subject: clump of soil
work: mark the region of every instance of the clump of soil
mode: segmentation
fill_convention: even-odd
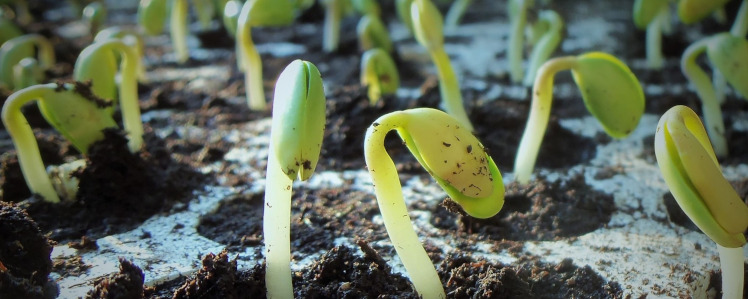
[[[214,298],[218,299],[249,298],[262,298],[265,294],[264,266],[260,265],[247,272],[240,272],[237,270],[236,259],[228,261],[228,252],[225,250],[217,255],[211,253],[202,258],[202,267],[193,278],[187,281],[175,291],[172,298],[176,299],[197,298],[207,299]]]
[[[119,259],[120,264],[118,273],[114,273],[106,277],[95,282],[94,288],[86,294],[86,299],[137,299],[144,298],[144,274],[138,266],[123,258]]]
[[[52,262],[50,257],[53,247],[53,242],[43,235],[35,222],[29,217],[27,213],[13,203],[0,202],[0,298],[54,298],[57,294],[57,287],[51,286],[48,277],[52,269]]]

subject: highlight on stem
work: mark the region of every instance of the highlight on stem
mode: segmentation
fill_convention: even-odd
[[[414,0],[411,4],[411,13],[416,40],[427,49],[436,66],[439,79],[439,88],[442,101],[442,105],[446,112],[458,120],[467,130],[472,131],[474,130],[463,105],[463,101],[457,76],[455,74],[448,56],[444,49],[443,23],[441,14],[433,3],[429,0]]]
[[[11,91],[21,89],[29,86],[27,82],[39,82],[44,80],[44,71],[50,68],[55,64],[56,60],[53,46],[49,40],[41,35],[37,34],[27,34],[10,39],[0,46],[0,87]],[[21,77],[14,75],[18,71]],[[31,60],[22,61],[29,57]]]
[[[293,298],[293,291],[290,264],[291,257],[290,244],[290,222],[292,187],[293,180],[297,178],[303,181],[309,179],[313,172],[319,159],[325,124],[325,98],[321,76],[316,66],[307,61],[295,60],[285,68],[277,81],[275,90],[267,167],[263,224],[263,234],[265,242],[264,252],[266,260],[266,285],[268,298]]]
[[[522,184],[529,182],[549,119],[551,110],[554,75],[560,71],[571,70],[573,78],[582,94],[585,106],[592,115],[597,118],[605,132],[613,138],[623,138],[630,134],[636,127],[644,111],[645,103],[643,90],[636,77],[625,64],[613,56],[602,52],[591,52],[576,56],[570,56],[555,58],[548,61],[539,69],[533,87],[533,93],[530,113],[525,130],[522,136],[515,162],[515,179]]]
[[[671,108],[660,118],[654,140],[656,158],[663,177],[677,203],[694,224],[717,244],[721,262],[723,298],[741,298],[743,293],[744,269],[743,245],[747,242],[744,233],[748,227],[748,207],[732,187],[722,174],[716,155],[711,146],[705,128],[694,111],[685,106],[676,106]]]
[[[496,165],[477,138],[461,123],[453,117],[439,110],[428,108],[416,108],[407,110],[391,112],[378,118],[367,130],[364,143],[365,159],[386,229],[395,249],[403,264],[418,294],[424,298],[446,298],[444,291],[434,266],[419,241],[408,214],[395,165],[384,147],[385,136],[392,130],[396,131],[417,160],[451,198],[456,202],[470,215],[477,218],[489,218],[499,212],[504,202],[504,187],[501,175]]]
[[[396,64],[385,50],[379,48],[375,48],[365,52],[362,57],[360,78],[361,84],[367,88],[367,94],[370,101],[370,105],[374,106],[380,99],[382,95],[387,95],[394,94],[399,87],[400,83],[399,75]]]

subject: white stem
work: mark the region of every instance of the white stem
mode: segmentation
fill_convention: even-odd
[[[339,42],[340,30],[340,26],[342,15],[340,0],[330,0],[327,4],[324,23],[323,40],[323,50],[326,52],[333,52],[337,50]]]
[[[510,2],[515,2],[517,6],[517,11],[510,11],[510,14],[515,14],[511,19],[511,29],[509,39],[509,45],[507,51],[507,58],[509,62],[511,80],[516,83],[521,82],[523,75],[522,63],[524,38],[524,30],[526,22],[527,0],[510,0]]]
[[[668,21],[663,18],[667,17],[667,10],[669,9],[667,5],[663,5],[655,19],[651,21],[646,30],[646,51],[648,66],[652,69],[661,69],[664,65],[664,60],[662,52],[662,30],[663,24]]]
[[[292,181],[283,171],[277,159],[271,143],[269,151],[264,202],[263,227],[263,233],[265,244],[264,252],[266,260],[266,278],[267,298],[293,298],[292,275],[290,265],[291,256],[290,251],[290,234]]]
[[[172,0],[171,14],[170,19],[170,30],[172,42],[176,57],[177,62],[182,63],[186,62],[189,58],[189,52],[187,42],[187,36],[188,32],[187,25],[188,11],[186,0]]]
[[[239,56],[245,73],[245,89],[248,105],[251,110],[260,111],[267,109],[267,104],[265,98],[262,74],[262,60],[252,41],[251,29],[249,25],[241,25],[239,29],[239,42],[241,55]]]
[[[723,299],[738,299],[742,298],[744,285],[744,268],[745,258],[743,255],[743,247],[729,248],[717,244],[718,252],[719,252],[722,277],[722,287]]]
[[[446,112],[455,118],[469,130],[474,131],[473,127],[465,110],[459,84],[459,82],[450,62],[449,57],[442,47],[430,52],[437,69],[439,80],[439,85],[440,95],[442,99],[442,104]]]

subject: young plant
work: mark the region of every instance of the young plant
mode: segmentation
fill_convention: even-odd
[[[23,31],[11,20],[7,16],[1,9],[0,11],[0,46],[10,39],[23,35]]]
[[[20,89],[37,84],[44,79],[43,70],[39,67],[38,62],[35,58],[27,57],[19,61],[13,68],[13,84],[16,89]]]
[[[357,26],[357,31],[359,39],[360,50],[365,51],[376,48],[380,48],[388,52],[392,52],[393,45],[386,27],[378,15],[368,14],[361,18]]]
[[[186,62],[189,58],[189,50],[187,44],[187,36],[188,32],[187,23],[188,13],[187,0],[141,0],[138,9],[138,22],[147,34],[152,35],[160,34],[163,30],[167,15],[169,12],[170,34],[177,62],[182,63]]]
[[[194,6],[194,10],[197,16],[199,24],[203,30],[210,28],[211,21],[215,15],[215,5],[213,0],[193,0],[192,2]]]
[[[362,57],[360,79],[362,85],[368,88],[368,95],[371,105],[374,106],[379,100],[382,94],[394,94],[399,87],[400,80],[397,68],[395,63],[390,56],[385,50],[379,48],[375,48],[365,52]]]
[[[78,151],[85,155],[91,144],[104,138],[102,131],[107,128],[116,128],[117,124],[105,108],[112,103],[96,97],[86,85],[79,83],[75,84],[50,84],[36,85],[22,89],[10,95],[3,106],[2,111],[2,120],[15,146],[22,173],[31,192],[42,196],[46,201],[59,203],[60,199],[45,169],[34,134],[28,122],[22,113],[21,108],[29,102],[36,101],[43,116],[51,125],[73,144]]]
[[[235,38],[236,37],[237,27],[239,16],[243,3],[237,0],[228,0],[223,8],[222,20],[224,27],[227,31],[229,35]]]
[[[697,115],[687,106],[675,106],[668,110],[659,120],[654,142],[656,158],[662,174],[673,196],[681,208],[694,223],[700,229],[716,243],[719,251],[722,274],[722,284],[723,298],[742,298],[744,275],[744,260],[742,247],[747,242],[744,233],[748,227],[748,208],[722,174],[720,167],[705,130]]]
[[[664,60],[662,52],[662,32],[663,28],[669,21],[669,8],[668,6],[669,0],[635,0],[633,8],[633,16],[636,27],[640,29],[646,29],[646,53],[648,66],[652,69],[661,69],[664,64]]]
[[[104,29],[98,32],[94,38],[94,42],[99,42],[114,38],[116,39],[120,39],[135,50],[138,57],[136,61],[138,77],[139,81],[143,82],[147,81],[147,74],[142,60],[144,56],[144,42],[141,35],[134,31],[117,26]]]
[[[545,62],[538,71],[533,88],[531,109],[525,130],[521,139],[515,163],[515,179],[522,184],[529,182],[549,119],[552,101],[554,75],[560,71],[571,70],[573,78],[582,94],[585,106],[592,115],[598,119],[607,134],[615,138],[622,138],[630,134],[636,127],[644,111],[645,103],[643,91],[636,77],[625,64],[613,56],[605,53],[597,52],[591,52],[576,56],[570,56],[555,58]]]
[[[472,2],[472,0],[455,0],[450,7],[445,16],[445,20],[444,24],[445,28],[448,32],[455,30],[459,23],[467,8]]]
[[[416,40],[427,49],[436,66],[439,79],[439,88],[442,101],[442,105],[447,112],[454,117],[468,130],[473,132],[473,127],[464,108],[458,80],[453,70],[448,56],[444,49],[444,41],[442,21],[442,17],[440,13],[433,3],[429,0],[414,0],[411,5],[411,13]]]
[[[413,20],[411,14],[411,5],[414,0],[396,0],[395,3],[396,12],[399,18],[410,32],[414,32]]]
[[[340,26],[343,16],[351,10],[351,4],[349,0],[321,0],[325,8],[325,16],[323,28],[323,50],[329,53],[334,52],[338,49],[340,34]]]
[[[731,0],[679,0],[678,3],[677,12],[679,17],[684,24],[692,24],[697,22],[725,5],[725,4]]]
[[[522,63],[524,39],[524,34],[527,18],[527,10],[534,5],[534,0],[508,0],[508,11],[509,13],[511,26],[509,40],[509,44],[507,50],[507,58],[509,63],[510,75],[511,80],[516,83],[520,82],[523,78],[523,72]]]
[[[285,68],[277,81],[274,98],[267,168],[263,222],[263,235],[265,240],[266,276],[267,298],[293,298],[292,276],[290,266],[290,216],[293,179],[298,178],[303,181],[309,179],[313,172],[319,159],[325,124],[325,98],[321,76],[317,68],[311,62],[295,60]]]
[[[386,229],[394,247],[404,266],[418,294],[424,298],[446,298],[444,291],[434,266],[419,241],[408,214],[395,165],[384,147],[385,136],[392,130],[396,130],[406,146],[424,168],[454,201],[458,203],[470,215],[477,218],[489,218],[499,212],[504,202],[504,187],[500,171],[477,138],[460,122],[451,116],[439,110],[428,108],[417,108],[408,110],[392,112],[380,117],[367,129],[364,146],[366,164],[374,186],[378,204]]]
[[[563,22],[561,18],[555,11],[549,10],[544,10],[539,13],[539,19],[536,25],[540,27],[547,27],[535,44],[530,55],[528,68],[523,81],[524,85],[531,86],[535,79],[539,67],[548,59],[558,46],[562,38]]]
[[[0,86],[9,90],[17,90],[24,86],[16,86],[14,81],[14,67],[25,58],[31,57],[38,61],[41,70],[45,70],[50,68],[55,64],[56,60],[54,54],[54,49],[50,41],[44,37],[38,34],[27,34],[6,41],[0,48]],[[35,54],[35,48],[37,53]]]
[[[691,45],[684,51],[681,61],[681,69],[687,78],[695,87],[698,95],[701,100],[706,128],[715,152],[718,157],[726,157],[728,153],[727,142],[724,135],[725,131],[717,93],[706,72],[697,64],[696,60],[699,55],[705,52],[716,72],[720,73],[733,87],[739,94],[748,99],[748,49],[748,41],[743,37],[735,36],[729,33],[721,33],[698,41]]]
[[[95,1],[90,3],[83,9],[82,14],[82,18],[89,27],[89,32],[93,37],[97,34],[105,22],[107,17],[107,10],[103,3]]]
[[[264,93],[262,71],[262,60],[252,41],[251,32],[251,27],[260,26],[279,26],[288,25],[292,23],[294,19],[294,3],[285,0],[281,1],[271,0],[251,0],[246,2],[243,6],[238,19],[237,42],[237,61],[240,65],[239,69],[245,71],[245,86],[249,108],[252,110],[265,110],[267,106]]]
[[[124,128],[128,135],[128,146],[131,152],[139,151],[143,143],[143,129],[139,105],[137,87],[137,69],[139,58],[134,48],[119,39],[110,39],[94,43],[85,48],[79,55],[74,68],[73,78],[78,81],[92,81],[92,91],[96,96],[107,99],[112,99],[113,105],[107,108],[111,116],[114,109],[114,105],[119,104],[122,115]],[[117,54],[121,59],[120,68],[121,74],[118,94],[116,81],[117,71]]]

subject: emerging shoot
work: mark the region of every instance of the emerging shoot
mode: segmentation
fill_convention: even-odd
[[[292,185],[294,179],[307,180],[312,174],[318,161],[323,137],[325,121],[325,98],[321,76],[317,68],[311,62],[295,60],[282,72],[277,82],[275,90],[267,167],[263,224],[263,235],[265,240],[266,274],[267,298],[293,298],[293,291],[290,264],[290,221]]]
[[[504,202],[504,187],[501,175],[496,165],[475,136],[453,117],[439,110],[428,108],[417,108],[389,113],[379,118],[367,129],[364,146],[366,164],[374,186],[378,204],[389,236],[418,294],[424,298],[446,298],[443,287],[432,263],[419,241],[408,214],[395,165],[384,147],[385,136],[395,129],[410,151],[424,168],[437,182],[452,199],[460,205],[470,215],[477,218],[489,218],[499,212]]]
[[[634,3],[633,12],[634,22],[637,28],[642,29],[646,29],[646,47],[647,63],[650,69],[661,69],[664,64],[664,60],[662,52],[662,34],[663,28],[669,21],[669,8],[668,6],[669,0],[636,0]]]
[[[533,94],[530,113],[525,130],[521,139],[515,163],[515,179],[522,184],[529,182],[549,119],[551,110],[554,75],[560,71],[571,70],[574,79],[581,93],[586,107],[591,114],[596,117],[607,134],[615,138],[622,138],[630,134],[636,127],[644,111],[645,103],[643,91],[636,77],[624,63],[609,54],[598,52],[591,52],[577,56],[570,56],[551,59],[544,64],[538,71],[533,88]]]
[[[344,14],[351,10],[351,4],[349,0],[322,0],[322,3],[325,8],[325,16],[323,28],[323,50],[328,53],[337,51],[338,45],[339,45],[341,21]]]
[[[687,106],[675,106],[668,110],[659,121],[655,137],[655,153],[660,170],[673,196],[686,214],[698,227],[718,245],[722,274],[722,282],[723,298],[741,298],[743,293],[744,271],[743,267],[744,261],[742,246],[746,243],[744,233],[748,227],[748,207],[739,196],[722,174],[720,167],[705,130],[697,115]]]
[[[28,34],[8,40],[0,48],[0,86],[9,90],[17,90],[26,86],[16,86],[16,81],[14,78],[14,68],[25,58],[33,58],[37,63],[40,72],[50,68],[55,64],[54,48],[49,40],[42,36],[37,34]],[[37,56],[34,56],[36,48]],[[41,80],[39,77],[34,79]]]
[[[445,16],[445,20],[444,24],[445,28],[448,32],[455,30],[459,23],[467,8],[472,2],[472,0],[455,0],[450,7]]]
[[[550,10],[544,10],[539,13],[539,26],[535,27],[547,27],[534,46],[530,55],[528,68],[523,81],[523,85],[530,86],[533,84],[538,69],[551,55],[559,45],[562,37],[563,21],[559,15],[554,11]]]
[[[678,3],[677,12],[679,17],[684,24],[692,24],[697,22],[711,14],[716,10],[724,6],[730,0],[679,0]]]
[[[114,38],[116,39],[120,39],[135,50],[138,57],[136,61],[138,77],[141,82],[147,81],[146,73],[144,65],[142,62],[144,55],[144,42],[141,35],[134,31],[115,26],[104,29],[98,32],[94,39],[94,42],[99,42]]]
[[[527,18],[527,10],[534,5],[534,0],[508,0],[508,11],[509,13],[511,26],[509,40],[509,44],[507,50],[507,58],[509,63],[510,75],[511,80],[516,83],[521,81],[523,78],[523,72],[522,63],[524,39],[524,34]]]
[[[469,131],[473,132],[473,127],[468,117],[464,107],[458,79],[453,70],[448,56],[444,49],[444,39],[442,25],[442,17],[439,11],[430,0],[414,0],[411,5],[411,13],[416,40],[427,49],[437,68],[439,80],[439,88],[443,106],[447,113],[455,118]]]
[[[138,23],[148,35],[153,35],[160,34],[163,30],[167,15],[169,13],[170,34],[177,62],[182,63],[186,62],[189,58],[189,51],[187,43],[187,33],[188,35],[187,23],[188,13],[187,0],[141,0],[138,9]]]
[[[392,52],[393,45],[386,27],[379,17],[375,15],[370,14],[368,15],[364,15],[360,20],[357,26],[357,31],[359,39],[360,50],[365,51],[376,48],[380,48],[388,52]]]
[[[376,104],[383,94],[387,95],[395,93],[399,87],[399,75],[395,63],[387,52],[380,48],[376,48],[367,51],[362,55],[360,80],[362,85],[368,87],[368,97],[372,106]]]
[[[89,28],[89,33],[93,36],[97,34],[99,30],[103,25],[106,20],[107,16],[107,10],[104,4],[98,1],[95,1],[90,3],[83,9],[82,14],[82,19],[88,24]]]

